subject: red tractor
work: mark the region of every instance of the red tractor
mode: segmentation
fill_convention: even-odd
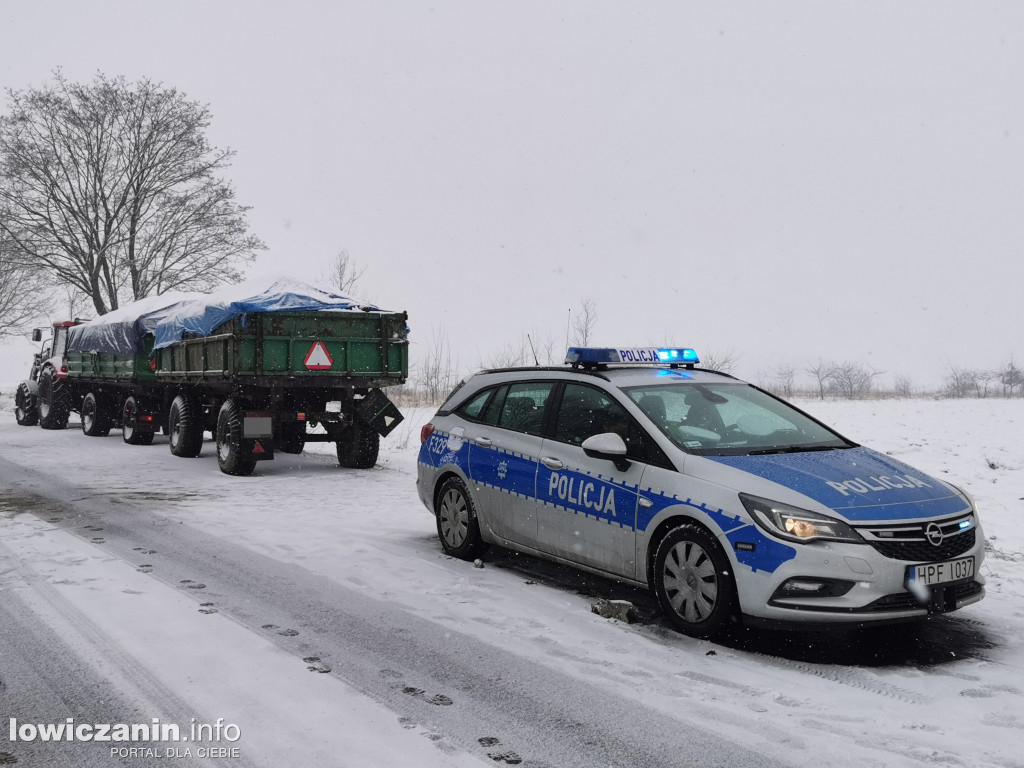
[[[79,320],[53,322],[51,336],[44,340],[42,328],[33,330],[32,341],[43,342],[39,352],[35,354],[29,378],[18,385],[15,398],[15,412],[17,423],[24,426],[40,425],[44,429],[65,429],[73,406],[66,376],[65,353],[68,337],[68,329],[83,322]]]

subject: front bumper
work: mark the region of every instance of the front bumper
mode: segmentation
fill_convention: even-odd
[[[981,600],[985,593],[985,579],[979,574],[984,557],[984,537],[979,525],[973,530],[970,544],[952,556],[945,554],[941,559],[974,557],[973,575],[968,578],[926,588],[916,595],[907,587],[907,574],[909,566],[925,563],[927,559],[911,560],[888,556],[870,544],[851,544],[832,542],[818,542],[799,546],[797,556],[769,574],[741,567],[736,574],[742,612],[750,617],[771,621],[822,624],[858,624],[904,620],[952,611]],[[825,584],[818,594],[796,594],[785,585],[802,585]]]

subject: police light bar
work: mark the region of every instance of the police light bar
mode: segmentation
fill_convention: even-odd
[[[614,364],[628,364],[659,365],[663,364],[692,366],[700,361],[694,350],[689,348],[589,348],[575,347],[568,350],[565,363],[575,366],[592,366]]]

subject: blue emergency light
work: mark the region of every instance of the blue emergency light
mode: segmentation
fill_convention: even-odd
[[[612,364],[657,365],[667,364],[673,367],[680,365],[691,367],[700,362],[696,352],[690,348],[595,348],[575,347],[568,350],[565,363],[575,366],[593,367]]]

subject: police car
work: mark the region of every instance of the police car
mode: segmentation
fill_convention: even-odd
[[[851,441],[800,410],[757,387],[721,373],[698,368],[693,349],[572,349],[565,360],[569,367],[490,370],[476,374],[459,386],[422,430],[417,479],[419,498],[436,517],[438,534],[445,553],[474,560],[493,544],[651,588],[672,623],[685,634],[710,638],[734,618],[772,623],[859,624],[910,619],[953,610],[983,599],[984,538],[974,504],[963,490]]]

